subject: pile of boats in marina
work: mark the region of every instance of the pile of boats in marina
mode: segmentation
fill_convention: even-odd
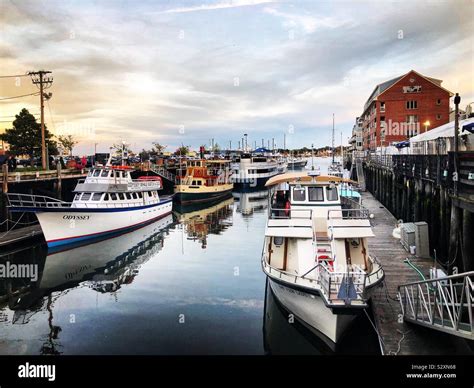
[[[213,223],[200,222],[200,218],[207,219],[207,213],[196,212],[196,206],[203,206],[228,216],[227,206],[235,202],[240,213],[245,215],[257,210],[266,210],[268,217],[264,234],[261,264],[273,293],[281,304],[311,330],[319,334],[331,344],[339,342],[352,321],[367,305],[374,287],[381,282],[384,276],[383,270],[375,258],[369,254],[367,239],[373,236],[368,211],[362,207],[360,196],[354,188],[354,183],[342,176],[342,167],[334,166],[329,175],[320,175],[318,170],[305,170],[306,161],[295,158],[284,159],[269,155],[242,153],[230,160],[189,159],[185,163],[185,167],[174,182],[174,195],[158,195],[163,188],[163,178],[151,173],[132,179],[133,170],[127,166],[98,166],[91,168],[86,178],[77,182],[72,203],[43,196],[11,193],[7,194],[11,212],[35,212],[48,246],[52,250],[96,242],[151,225],[160,220],[161,229],[172,222],[171,214],[173,210],[179,222],[187,225],[189,235],[201,242],[202,248],[206,247],[207,226]],[[224,207],[208,207],[217,203],[225,203]],[[140,233],[130,235],[140,238]]]

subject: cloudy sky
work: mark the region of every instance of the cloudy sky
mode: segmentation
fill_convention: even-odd
[[[96,142],[98,151],[106,151],[113,142],[127,141],[136,152],[156,141],[166,145],[171,151],[181,144],[197,147],[213,138],[221,147],[235,146],[244,133],[248,133],[250,142],[272,139],[281,147],[285,133],[289,147],[330,144],[333,112],[336,119],[337,143],[349,136],[353,123],[376,84],[413,70],[443,80],[443,87],[462,95],[462,106],[474,100],[474,14],[472,1],[414,1],[400,2],[220,0],[171,1],[38,1],[0,0],[0,76],[21,74],[33,70],[45,69],[53,71],[54,83],[50,90],[54,94],[45,110],[48,127],[56,134],[72,134],[81,139],[77,153],[91,152]],[[23,106],[38,115],[38,96],[0,101],[0,129],[10,126],[9,121]],[[28,94],[36,90],[28,77],[0,79],[0,98]]]

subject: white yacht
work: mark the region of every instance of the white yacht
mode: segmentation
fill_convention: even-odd
[[[129,166],[112,166],[108,165],[104,167],[95,167],[91,169],[85,179],[79,180],[74,191],[75,195],[72,202],[66,202],[53,198],[42,196],[11,193],[7,194],[10,211],[19,212],[31,212],[35,213],[41,226],[44,236],[49,247],[78,243],[82,241],[108,237],[137,228],[170,214],[172,210],[172,197],[159,198],[158,191],[162,189],[162,182],[160,177],[142,177],[136,180],[132,180]]]
[[[244,153],[236,157],[235,157],[231,164],[231,169],[233,173],[230,179],[237,191],[249,191],[261,189],[265,184],[268,179],[280,173],[285,171],[286,165],[271,156],[263,155],[257,155],[248,153]]]
[[[337,343],[360,310],[366,309],[371,290],[382,281],[385,272],[375,258],[369,254],[367,239],[373,235],[368,212],[356,202],[341,196],[340,187],[344,181],[341,177],[327,176],[317,176],[310,172],[285,173],[269,180],[266,185],[270,188],[269,197],[269,218],[267,222],[262,258],[262,266],[273,292],[286,309],[295,314],[304,324],[317,333],[322,333],[325,340],[329,343]]]

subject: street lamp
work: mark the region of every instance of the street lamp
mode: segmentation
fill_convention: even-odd
[[[425,132],[429,131],[428,130],[429,125],[430,127],[430,121],[428,120],[427,119],[424,123],[425,128]]]

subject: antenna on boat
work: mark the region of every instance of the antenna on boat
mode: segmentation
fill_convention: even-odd
[[[311,156],[312,168],[310,169],[314,170],[314,145],[312,142],[311,147]]]

